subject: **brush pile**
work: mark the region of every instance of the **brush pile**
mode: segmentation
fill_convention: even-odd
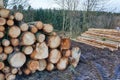
[[[57,35],[57,33],[53,31],[54,29],[54,27],[50,24],[44,24],[40,21],[34,22],[32,22],[28,24],[22,21],[24,17],[22,13],[18,12],[14,13],[15,14],[10,14],[10,10],[2,8],[1,10],[0,8],[0,80],[14,80],[17,74],[21,75],[21,74],[25,73],[24,74],[28,75],[37,71],[42,71],[46,70],[51,71],[55,69],[62,70],[66,69],[68,65],[72,65],[72,66],[76,67],[79,61],[80,55],[81,53],[79,48],[77,47],[75,47],[71,48],[71,42],[69,38],[61,38],[61,37]]]

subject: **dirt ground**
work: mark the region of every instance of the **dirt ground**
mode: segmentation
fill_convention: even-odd
[[[112,52],[107,49],[100,49],[87,45],[80,43],[79,43],[72,41],[72,46],[79,46],[81,49],[82,54],[80,60],[79,64],[78,65],[76,69],[75,67],[75,69],[70,66],[64,71],[61,71],[55,70],[51,72],[45,71],[41,72],[37,72],[28,76],[23,75],[19,76],[17,76],[16,80],[120,80],[120,49],[116,51]]]

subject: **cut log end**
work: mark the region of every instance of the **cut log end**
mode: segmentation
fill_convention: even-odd
[[[6,24],[6,19],[4,18],[0,18],[0,26],[2,26]]]
[[[23,14],[19,12],[16,12],[18,13],[14,13],[16,14],[14,15],[16,20],[18,21],[22,21],[23,19]]]
[[[17,38],[21,33],[21,32],[20,28],[16,26],[12,26],[9,30],[9,33],[8,33],[11,38]]]
[[[24,34],[23,32],[22,39],[22,45],[30,45],[35,44],[33,43],[37,40],[36,39],[34,34],[30,32],[25,32]]]
[[[53,32],[53,26],[49,24],[44,24],[43,31],[47,33],[49,33]]]

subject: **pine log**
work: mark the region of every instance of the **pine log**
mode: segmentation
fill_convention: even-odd
[[[37,41],[41,43],[45,41],[45,35],[40,33],[37,33],[36,36]]]
[[[6,80],[15,80],[16,76],[17,75],[11,74],[10,74],[6,76]]]
[[[11,71],[11,73],[15,75],[16,73],[17,75],[18,69],[16,68],[12,68]]]
[[[65,57],[70,57],[71,55],[71,50],[67,49],[69,50],[62,50],[62,55]]]
[[[0,54],[0,59],[1,61],[5,61],[7,58],[7,54],[3,53]]]
[[[51,48],[56,48],[60,46],[61,41],[60,37],[56,35],[57,36],[50,36],[48,40],[48,46]]]
[[[30,71],[35,71],[39,69],[39,61],[35,60],[30,60],[27,64],[28,69],[32,70]]]
[[[45,59],[41,59],[40,61],[39,59],[39,66],[38,71],[42,71],[45,70],[45,69],[47,65],[47,63]]]
[[[28,31],[29,27],[28,24],[24,23],[20,25],[21,32],[22,31]]]
[[[25,75],[29,75],[31,72],[31,70],[27,68],[23,70],[23,71]]]
[[[93,28],[89,28],[88,30],[89,32],[93,32],[102,34],[109,35],[120,36],[120,31],[115,29],[105,29]]]
[[[0,46],[0,55],[3,51],[3,48],[4,47]]]
[[[10,15],[9,18],[10,20],[14,20],[14,16],[12,15]]]
[[[37,33],[38,31],[39,30],[35,27],[37,26],[31,25],[30,26],[30,31],[33,33]]]
[[[37,21],[37,23],[36,21],[34,25],[39,29],[37,30],[41,30],[43,27],[43,23],[41,21]]]
[[[17,21],[22,21],[23,19],[23,14],[19,12],[16,12],[14,15],[14,16]]]
[[[5,66],[2,70],[3,73],[6,74],[10,73],[10,67],[9,66]]]
[[[2,32],[0,32],[0,38],[3,38],[5,34]]]
[[[14,21],[12,20],[7,20],[7,25],[9,26],[13,26],[14,25]]]
[[[47,33],[49,33],[53,32],[53,26],[50,24],[44,24],[43,31]]]
[[[80,59],[81,51],[79,47],[73,47],[72,50],[71,59],[70,57],[70,62],[73,67],[77,67],[78,64]]]
[[[34,34],[30,32],[27,32],[23,33],[21,38],[22,40],[22,45],[27,45],[25,46],[30,45],[34,44],[34,43],[36,39]]]
[[[18,75],[22,75],[23,73],[21,69],[19,67],[18,69]]]
[[[11,45],[15,47],[19,45],[19,39],[15,38],[10,40],[11,44]]]
[[[22,50],[26,55],[30,55],[33,51],[33,50],[32,46],[24,46]]]
[[[46,68],[48,71],[52,71],[55,67],[54,64],[50,63],[48,63]]]
[[[5,31],[5,27],[4,26],[0,26],[0,32],[4,32]]]
[[[111,50],[111,51],[118,50],[119,44],[112,43],[99,40],[95,39],[93,39],[85,37],[79,37],[78,40],[82,42],[86,41],[87,41],[87,43],[85,42],[86,44],[91,45],[91,44],[92,43],[96,43],[91,46],[95,46],[96,48],[96,44],[101,45],[103,46],[100,46],[102,49],[107,48]],[[92,42],[90,43],[88,42]],[[83,35],[82,34],[82,36],[83,36]],[[82,40],[83,40],[84,41],[82,41]]]
[[[15,52],[11,54],[10,54],[8,58],[8,61],[11,66],[17,68],[22,67],[26,61],[26,56],[21,52]]]
[[[36,48],[31,55],[31,58],[34,59],[43,59],[48,58],[48,47],[45,42],[41,43],[37,43],[36,45]]]
[[[61,39],[61,50],[66,49],[70,49],[71,43],[71,42],[70,38],[65,38]]]
[[[118,35],[118,37],[110,35],[101,34],[92,32],[88,32],[88,31],[84,33],[81,35],[87,34],[91,35],[91,36],[104,38],[111,40],[120,42],[120,37]]]
[[[2,73],[0,73],[0,80],[5,80],[5,75]]]
[[[0,18],[0,26],[2,26],[6,24],[6,19],[4,18]]]
[[[62,58],[61,58],[59,62],[57,64],[57,69],[60,70],[65,70],[68,64],[68,58],[64,57]]]
[[[8,17],[10,13],[11,12],[7,9],[0,9],[0,16],[4,18],[8,18]]]
[[[17,38],[21,33],[21,32],[20,28],[16,26],[12,26],[9,30],[9,32],[8,33],[11,38]]]
[[[10,41],[7,39],[3,39],[2,41],[2,45],[5,46],[9,46],[10,45]]]
[[[50,52],[49,57],[49,61],[54,64],[58,62],[60,60],[61,56],[62,56],[60,51],[56,49],[52,49]]]
[[[7,54],[11,54],[13,51],[13,47],[11,46],[8,46],[4,47],[4,53]]]
[[[2,70],[5,66],[6,65],[2,62],[0,62],[0,70]]]

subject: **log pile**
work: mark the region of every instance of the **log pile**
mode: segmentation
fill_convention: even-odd
[[[119,30],[111,29],[101,29],[93,28],[89,28],[88,31],[85,32],[80,35],[82,36],[77,37],[77,40],[80,42],[93,46],[99,48],[103,48],[101,49],[107,48],[112,51],[117,50],[118,50],[118,49],[120,46],[120,31]]]
[[[22,13],[18,12],[14,13],[15,14],[10,14],[10,10],[1,8],[3,9],[0,9],[0,50],[0,80],[5,80],[3,79],[10,80],[14,80],[17,74],[21,75],[21,74],[25,73],[24,74],[28,75],[37,71],[42,71],[46,70],[51,71],[55,69],[62,70],[66,69],[68,65],[72,65],[72,66],[76,67],[79,61],[80,56],[81,52],[79,48],[77,47],[75,47],[71,48],[71,42],[69,38],[62,38],[55,32],[52,30],[54,29],[52,25],[50,24],[44,24],[40,21],[26,23],[22,21],[24,17]]]

